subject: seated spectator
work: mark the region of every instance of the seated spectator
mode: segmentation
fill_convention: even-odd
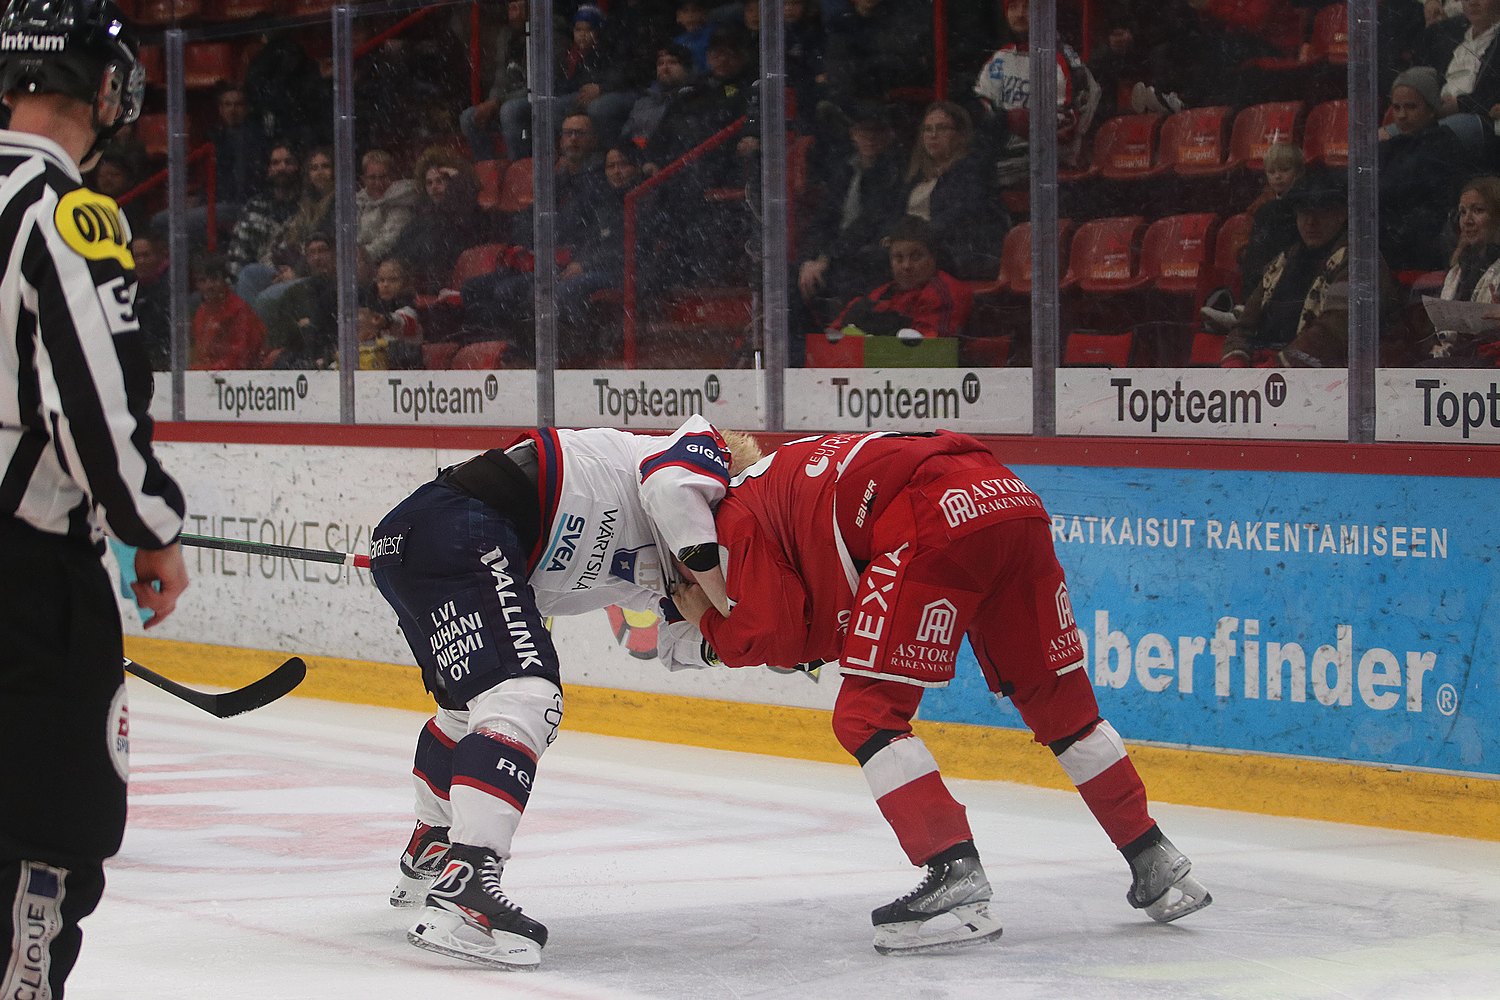
[[[299,208],[302,182],[300,158],[289,144],[278,143],[269,148],[264,189],[245,203],[235,226],[233,235],[226,252],[226,262],[231,275],[237,278],[246,266],[252,263],[270,264],[273,250],[284,227]],[[260,279],[255,294],[266,285],[265,279]],[[249,300],[244,291],[239,291],[240,296]]]
[[[358,248],[369,261],[382,261],[390,255],[402,230],[415,214],[418,197],[410,179],[397,177],[395,158],[385,150],[370,150],[361,159],[361,188],[356,193],[358,224]]]
[[[266,321],[268,346],[274,358],[270,366],[280,369],[328,369],[336,367],[338,352],[338,306],[336,258],[333,239],[325,234],[315,233],[308,238],[301,249],[308,271],[307,279],[297,282],[275,302]]]
[[[967,285],[939,268],[937,256],[941,251],[931,226],[919,218],[907,215],[894,225],[886,241],[892,280],[850,303],[826,330],[830,341],[848,335],[895,336],[913,345],[926,338],[961,336],[973,308],[973,294]]]
[[[508,0],[506,23],[499,28],[494,44],[495,72],[484,100],[460,113],[458,122],[475,161],[503,159],[505,150],[496,147],[495,138],[501,136],[507,148],[524,146],[524,132],[529,126],[529,106],[526,102],[527,86],[527,39],[528,5],[526,0]],[[502,106],[518,99],[526,109],[527,121],[521,122],[511,138],[496,130]]]
[[[1287,142],[1277,142],[1268,148],[1263,160],[1264,189],[1248,208],[1252,215],[1252,225],[1240,260],[1241,283],[1247,294],[1259,285],[1266,265],[1299,238],[1294,206],[1286,196],[1306,170],[1301,146]]]
[[[269,263],[256,262],[245,265],[238,274],[236,291],[265,319],[268,315],[273,303],[286,293],[292,283],[304,277],[307,269],[301,253],[302,246],[313,233],[331,233],[334,227],[334,162],[332,148],[322,147],[307,156],[303,187],[296,210],[275,238]]]
[[[166,371],[171,369],[171,340],[168,241],[155,231],[146,231],[133,236],[130,247],[134,261],[137,280],[135,300],[135,311],[152,371]]]
[[[1500,177],[1482,176],[1470,180],[1462,189],[1457,208],[1458,242],[1440,293],[1441,299],[1485,303],[1500,302]],[[1427,333],[1417,349],[1423,365],[1438,367],[1500,367],[1500,354],[1494,341],[1485,341],[1451,330],[1431,330],[1430,320],[1422,327]]]
[[[894,133],[885,107],[869,101],[854,108],[849,134],[851,149],[846,156],[831,157],[824,196],[815,203],[797,247],[802,258],[797,268],[796,281],[798,293],[792,300],[793,360],[797,360],[802,333],[825,328],[838,310],[854,296],[878,283],[887,272],[888,254],[881,240],[891,223],[902,216],[904,189],[900,162],[894,149]]]
[[[1323,169],[1306,172],[1285,196],[1295,210],[1299,239],[1269,263],[1259,285],[1250,295],[1240,318],[1227,337],[1220,365],[1227,368],[1260,367],[1346,367],[1348,358],[1349,295],[1348,286],[1347,185],[1344,175]],[[1381,300],[1384,313],[1395,299],[1394,284],[1381,265]]]
[[[97,192],[118,201],[139,184],[141,178],[131,158],[119,152],[107,148],[99,157],[88,186]],[[146,230],[149,220],[143,205],[137,201],[121,204],[120,208],[133,232]]]
[[[710,23],[707,4],[702,0],[677,0],[675,19],[681,33],[674,36],[673,41],[688,50],[693,59],[693,72],[697,75],[708,74],[707,49],[714,26]]]
[[[264,186],[269,142],[260,123],[250,116],[248,100],[243,89],[235,84],[221,84],[216,92],[217,123],[207,138],[214,146],[214,202],[215,225],[219,235],[226,238],[231,236],[241,208]],[[201,197],[194,193],[184,215],[187,234],[192,241],[201,242],[206,237],[208,210]],[[161,230],[168,231],[169,213],[164,210],[153,217],[152,224]]]
[[[997,50],[980,72],[973,89],[984,112],[985,134],[995,151],[996,180],[1001,187],[1019,188],[1029,184],[1030,86],[1029,22],[1028,0],[1005,0],[1005,19],[1014,41]],[[1082,165],[1084,140],[1092,125],[1100,98],[1100,88],[1075,51],[1064,43],[1057,48],[1058,156],[1060,166],[1073,167]]]
[[[1133,111],[1128,102],[1132,87],[1150,79],[1147,55],[1138,45],[1136,25],[1127,7],[1111,7],[1105,12],[1105,45],[1095,54],[1087,65],[1090,73],[1099,86],[1100,99],[1096,116],[1099,121]]]
[[[580,222],[575,229],[572,258],[557,275],[557,298],[559,329],[559,364],[574,366],[614,354],[619,348],[619,329],[600,329],[592,323],[594,295],[603,290],[622,288],[625,255],[624,212],[626,194],[641,180],[640,152],[631,144],[621,142],[607,151],[604,161],[604,184],[597,188],[589,202],[579,207]]]
[[[554,77],[556,94],[567,111],[586,113],[593,122],[595,133],[618,137],[637,97],[634,91],[605,91],[603,83],[612,77],[608,53],[600,46],[600,34],[606,16],[593,4],[580,4],[572,18],[572,44],[557,57]],[[530,122],[529,100],[523,95],[504,102],[500,108],[501,128],[511,160],[531,155],[533,145],[525,138]]]
[[[643,151],[661,123],[668,107],[682,88],[692,80],[692,57],[686,48],[674,42],[664,46],[657,51],[655,81],[635,102],[621,134],[622,138]]]
[[[421,347],[423,332],[409,273],[401,259],[392,257],[381,261],[376,270],[373,284],[362,295],[357,317],[360,365],[361,370],[410,369],[422,367]]]
[[[266,331],[261,319],[247,303],[231,290],[227,266],[223,256],[205,253],[194,262],[195,282],[201,301],[192,318],[190,368],[197,370],[247,370],[261,367]]]
[[[1465,148],[1452,132],[1437,125],[1437,106],[1440,101],[1437,73],[1429,67],[1414,67],[1397,76],[1391,91],[1392,124],[1380,130],[1379,166],[1380,248],[1389,266],[1397,270],[1436,270],[1443,266],[1445,256],[1442,244],[1449,208],[1461,183],[1471,170]]]
[[[1464,6],[1468,27],[1454,50],[1445,70],[1438,111],[1444,125],[1452,129],[1474,154],[1488,156],[1496,145],[1495,118],[1500,115],[1500,59],[1491,58],[1493,44],[1500,25],[1500,0],[1467,0]]]
[[[825,65],[826,40],[815,4],[805,0],[783,0],[786,88],[793,99],[793,107],[789,114],[789,123],[805,134],[812,134],[811,122],[822,96],[827,77]]]
[[[478,187],[472,164],[450,149],[436,146],[423,153],[414,169],[414,181],[420,192],[417,210],[396,241],[394,253],[408,266],[417,294],[433,295],[446,286],[459,256],[470,247],[502,240],[505,229],[504,221],[498,214],[481,209],[478,203]]]
[[[978,156],[971,149],[973,126],[968,114],[960,107],[947,101],[930,104],[922,119],[921,132],[912,152],[906,178],[904,212],[930,222],[954,276],[969,280],[993,278],[998,270],[1000,251],[1010,221],[988,181]]]

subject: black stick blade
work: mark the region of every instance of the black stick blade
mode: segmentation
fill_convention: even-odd
[[[182,700],[219,718],[226,718],[248,712],[274,702],[294,690],[306,676],[306,666],[302,658],[293,656],[269,674],[242,688],[218,694],[203,692],[187,687],[126,658],[123,663],[125,670]]]

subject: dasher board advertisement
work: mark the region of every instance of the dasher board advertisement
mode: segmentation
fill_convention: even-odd
[[[500,371],[447,371],[397,370],[389,371],[363,371],[355,373],[355,421],[362,424],[494,426],[529,426],[536,423],[536,373],[528,370]]]
[[[923,431],[938,428],[975,433],[1000,434],[1029,434],[1032,430],[1032,376],[1029,369],[957,368],[941,369],[868,369],[852,368],[790,369],[785,372],[785,426],[790,430],[827,431],[857,431],[880,430]]]
[[[1490,369],[1385,369],[1378,374],[1376,385],[1376,434],[1378,440],[1492,445],[1500,442],[1500,372]]]
[[[763,372],[748,370],[683,370],[560,370],[554,375],[556,424],[562,427],[612,427],[630,430],[674,430],[690,415],[700,414],[719,427],[754,429],[764,425]]]
[[[1237,439],[1348,440],[1347,372],[1343,369],[1251,369],[1059,368],[1057,374],[1057,432],[1064,435]]]
[[[341,419],[339,375],[337,371],[253,371],[189,371],[184,373],[185,417],[190,420],[237,422],[336,423]]]

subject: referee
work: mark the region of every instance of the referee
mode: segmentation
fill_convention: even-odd
[[[119,612],[101,558],[104,532],[136,548],[137,600],[160,622],[171,613],[188,580],[177,538],[185,509],[181,492],[153,455],[148,405],[153,385],[134,308],[136,284],[126,224],[114,201],[81,187],[80,165],[92,165],[103,143],[140,113],[143,75],[134,39],[113,0],[12,0],[0,19],[0,91],[12,110],[10,130],[0,132],[0,490],[0,881],[0,997],[59,1000],[81,945],[80,920],[95,909],[104,888],[103,862],[120,847],[125,822],[128,737]]]

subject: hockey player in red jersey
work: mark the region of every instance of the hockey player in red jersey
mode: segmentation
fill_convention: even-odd
[[[1115,730],[1099,715],[1064,577],[1053,550],[1047,512],[1032,490],[971,436],[942,432],[920,435],[844,434],[793,441],[737,476],[716,517],[731,612],[725,617],[696,587],[679,588],[673,599],[725,665],[786,665],[840,659],[844,678],[832,717],[836,738],[859,762],[879,807],[912,863],[928,870],[915,890],[873,912],[876,950],[886,954],[944,949],[996,938],[1002,931],[964,809],[946,789],[936,763],[910,725],[925,688],[943,686],[953,678],[960,642],[967,635],[991,691],[1011,698],[1037,741],[1050,748],[1132,871],[1128,902],[1164,923],[1208,905],[1212,898],[1190,873],[1191,862],[1166,839],[1149,814],[1145,790]]]

